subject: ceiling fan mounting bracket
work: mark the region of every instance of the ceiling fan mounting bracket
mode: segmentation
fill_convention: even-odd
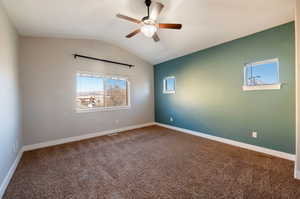
[[[150,7],[151,4],[151,0],[145,0],[145,3],[147,7]]]

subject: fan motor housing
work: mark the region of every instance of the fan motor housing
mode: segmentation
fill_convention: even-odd
[[[149,20],[149,16],[146,16],[142,18],[142,20],[143,22]]]

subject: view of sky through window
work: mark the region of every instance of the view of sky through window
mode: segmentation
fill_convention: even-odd
[[[166,90],[169,91],[174,91],[175,89],[175,78],[167,78],[166,81]]]
[[[246,74],[245,72],[246,78],[245,76],[246,83],[248,86],[259,85],[270,85],[279,83],[278,70],[278,61],[273,61],[269,62],[263,62],[260,64],[250,64],[246,66]]]
[[[84,76],[77,76],[77,92],[79,93],[96,92],[104,91],[104,83],[103,78],[94,77]]]
[[[117,79],[107,79],[106,84],[107,87],[114,88],[126,89],[126,81]]]

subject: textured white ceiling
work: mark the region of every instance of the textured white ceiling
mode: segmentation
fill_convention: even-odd
[[[134,30],[138,25],[114,17],[118,12],[139,19],[146,15],[146,9],[144,4],[144,0],[1,0],[14,24],[21,35],[34,36],[41,36],[96,39],[112,43],[126,49],[153,64],[156,64],[177,57],[182,56],[203,49],[238,38],[294,20],[294,10],[295,0],[158,0],[166,6],[159,18],[159,22],[178,23],[184,24],[182,30],[159,30],[160,42],[156,43],[141,34],[131,39],[125,38],[125,35]]]

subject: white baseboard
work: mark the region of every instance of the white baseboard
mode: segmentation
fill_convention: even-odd
[[[295,161],[295,156],[296,155],[283,152],[270,149],[253,145],[240,142],[231,140],[229,139],[219,137],[203,133],[182,128],[176,127],[173,126],[160,123],[155,123],[159,126],[160,126],[174,130],[193,135],[201,137],[220,142],[239,147],[258,152],[263,153],[281,158],[293,161]],[[299,174],[299,180],[300,178],[300,172]]]
[[[6,189],[16,169],[22,156],[23,152],[23,148],[22,148],[17,155],[14,162],[13,163],[7,174],[2,183],[0,189],[0,197],[1,199],[4,195]]]
[[[46,147],[53,146],[66,143],[88,139],[101,136],[107,135],[120,132],[125,131],[131,130],[144,127],[155,125],[155,124],[153,121],[152,123],[148,123],[139,125],[130,126],[122,128],[110,130],[108,130],[100,132],[88,134],[79,136],[64,138],[61,139],[44,142],[30,145],[27,145],[23,147],[24,151],[28,151]]]

